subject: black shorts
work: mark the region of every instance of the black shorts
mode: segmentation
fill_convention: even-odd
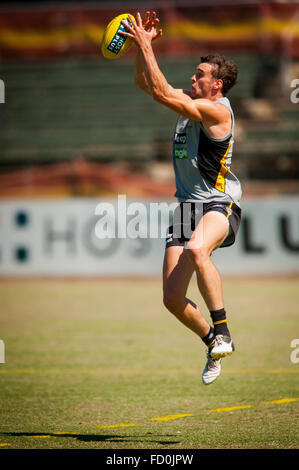
[[[168,229],[166,239],[166,248],[173,246],[184,246],[185,243],[189,241],[201,217],[210,211],[216,211],[225,215],[229,222],[229,231],[228,235],[220,247],[225,247],[230,246],[234,243],[241,221],[241,210],[239,206],[234,203],[210,202],[211,203],[193,202],[182,202],[175,210],[173,216],[173,224]]]

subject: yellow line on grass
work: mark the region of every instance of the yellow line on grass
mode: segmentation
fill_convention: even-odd
[[[172,415],[168,415],[160,417],[154,418],[152,418],[148,421],[168,421],[189,416],[193,416],[193,414],[176,414]]]
[[[61,436],[66,435],[70,435],[68,434],[73,435],[77,434],[74,432],[73,432],[55,432],[51,434],[56,435],[63,435]]]
[[[265,404],[280,404],[292,402],[299,400],[299,398],[285,398],[281,399],[275,400],[263,402]]]
[[[0,447],[11,446],[11,444],[9,443],[0,443]]]
[[[193,416],[193,414],[175,414],[173,415],[168,415],[155,418],[152,418],[146,421],[168,421],[177,419],[189,416]],[[137,423],[121,423],[119,424],[109,425],[95,426],[95,428],[100,428],[105,429],[121,427],[128,426],[138,426],[141,424]]]
[[[227,412],[239,409],[246,409],[251,408],[254,406],[252,405],[243,405],[241,406],[235,406],[223,408],[219,408],[211,410],[209,411],[212,412]]]
[[[189,413],[185,413],[183,414],[177,414],[167,415],[159,417],[149,419],[146,421],[152,421],[163,422],[173,420],[196,415]],[[247,409],[254,407],[254,405],[250,404],[248,405],[241,405],[228,407],[220,408],[209,410],[209,412],[227,412],[236,410]],[[139,426],[141,423],[122,423],[118,424],[108,425],[95,426],[95,428],[107,429],[112,428],[124,427],[135,426]],[[274,403],[280,404],[289,402],[293,402],[299,400],[299,398],[283,398],[267,402],[263,402],[263,404]]]
[[[110,428],[124,427],[137,426],[140,424],[138,423],[121,423],[119,424],[109,425],[95,426],[95,428],[109,429]]]
[[[162,422],[174,420],[186,417],[195,416],[194,414],[188,413],[178,414],[167,415],[159,417],[149,419],[146,421],[153,421]],[[227,412],[237,410],[245,409],[249,409],[254,407],[254,405],[250,404],[248,405],[242,405],[220,408],[209,410],[209,412]],[[114,428],[127,427],[140,426],[140,423],[119,423],[117,424],[94,426],[94,428],[103,429],[110,429]],[[280,404],[298,401],[299,398],[283,398],[274,400],[262,402],[262,404]],[[62,435],[77,434],[73,432],[56,432],[49,435],[38,435],[26,436],[29,438],[48,438]],[[6,443],[0,443],[0,447],[9,446],[12,444]]]

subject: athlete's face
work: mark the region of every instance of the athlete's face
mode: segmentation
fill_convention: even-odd
[[[191,78],[192,86],[191,97],[195,99],[198,98],[209,98],[220,90],[221,92],[222,80],[216,80],[212,75],[214,65],[207,63],[202,63],[197,66],[195,74]]]

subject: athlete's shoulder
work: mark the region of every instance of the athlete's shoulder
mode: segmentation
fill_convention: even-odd
[[[194,100],[195,105],[199,108],[203,116],[214,119],[217,121],[221,122],[225,121],[230,118],[231,112],[229,107],[222,102],[217,101],[219,100],[214,101],[209,99],[199,98]]]
[[[221,106],[222,106],[227,109],[231,112],[232,110],[231,104],[229,99],[226,97],[222,97],[218,99],[217,99],[215,103]]]

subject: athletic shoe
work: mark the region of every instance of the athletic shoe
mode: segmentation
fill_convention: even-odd
[[[207,362],[204,369],[202,373],[202,380],[203,384],[207,385],[215,381],[220,374],[221,370],[221,359],[213,359],[210,354],[210,350],[207,353]]]
[[[235,350],[234,344],[230,337],[230,336],[223,335],[219,334],[214,337],[215,342],[214,346],[210,349],[210,354],[213,359],[219,359],[232,354]]]

